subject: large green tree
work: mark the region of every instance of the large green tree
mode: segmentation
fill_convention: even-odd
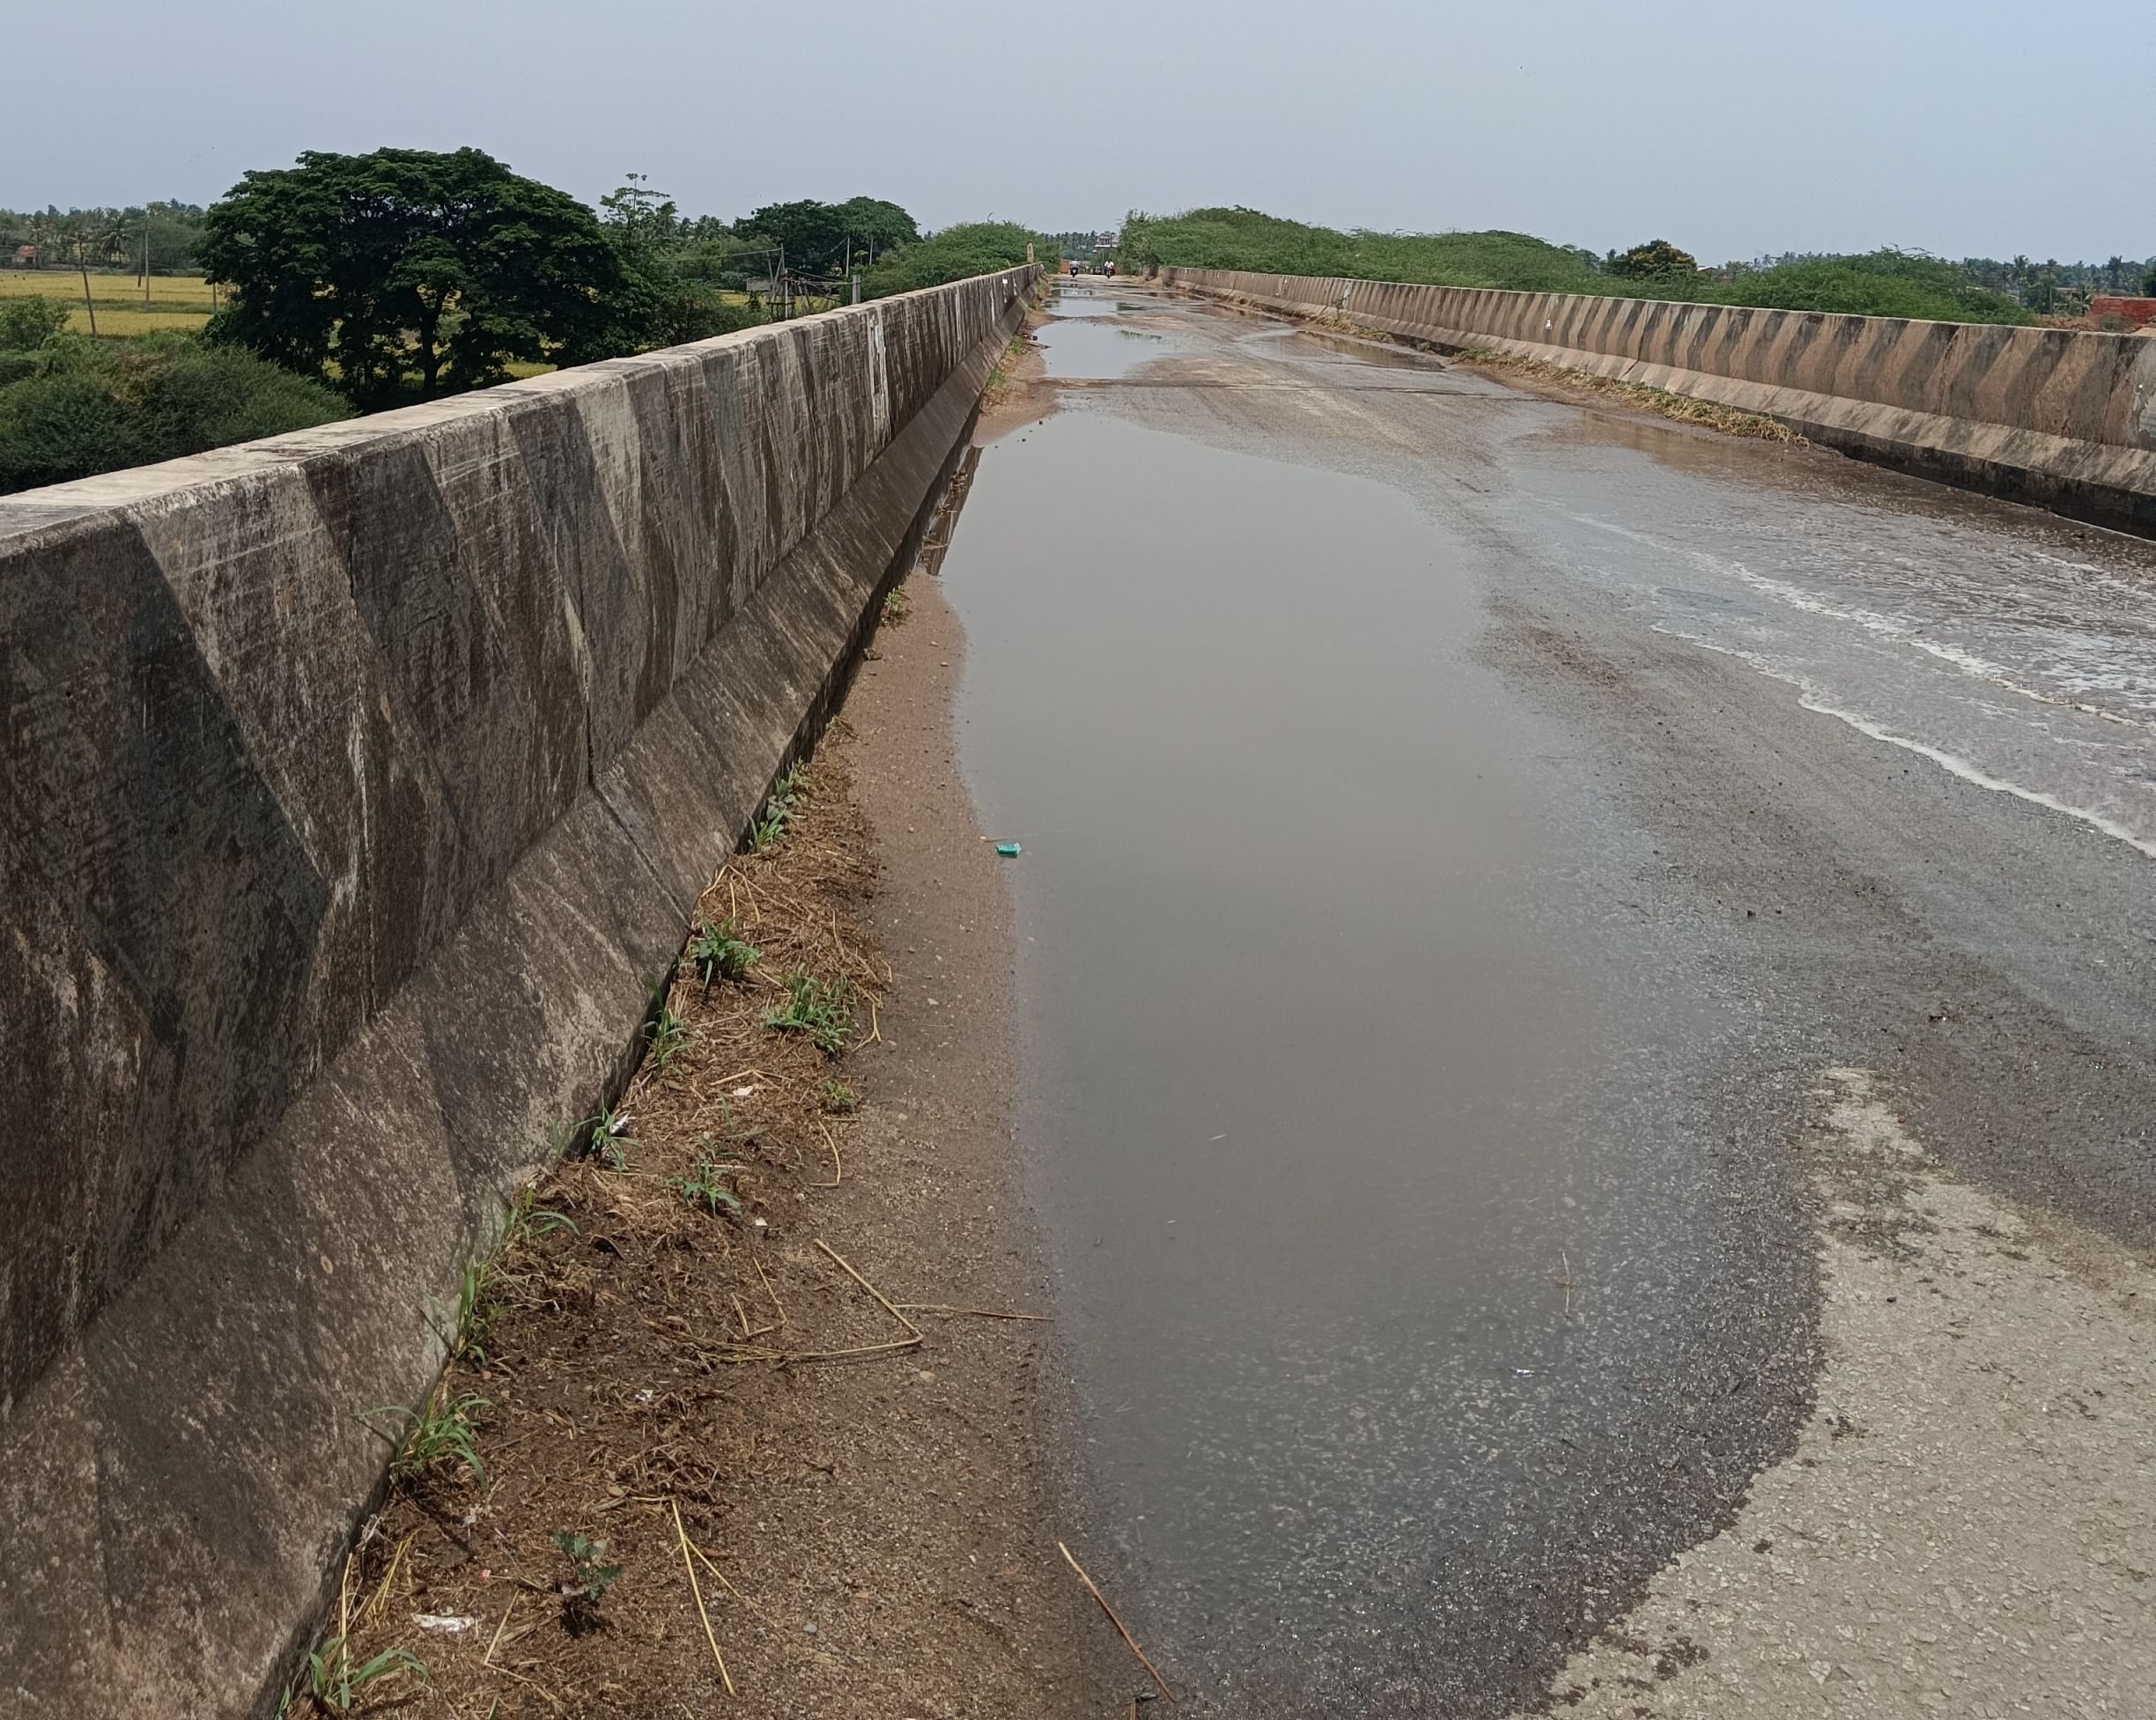
[[[602,230],[592,211],[566,194],[518,174],[481,151],[467,148],[450,153],[388,148],[358,156],[307,151],[293,168],[249,172],[229,196],[209,210],[199,253],[210,277],[232,287],[232,303],[213,325],[213,336],[242,345],[298,373],[328,380],[364,408],[498,383],[514,361],[569,365],[635,350],[650,327],[653,308],[651,286]]]
[[[694,239],[668,195],[653,188],[647,175],[631,173],[624,185],[600,198],[601,225],[631,265],[648,284],[653,295],[650,339],[659,346],[670,346],[742,328],[764,321],[764,313],[729,300],[713,277],[730,259],[715,254],[713,242]]]
[[[807,200],[762,206],[735,224],[735,233],[744,240],[776,248],[782,246],[788,270],[836,274],[851,255],[858,260],[912,243],[920,236],[915,220],[900,206],[884,200],[860,196],[835,204]]]
[[[1698,265],[1694,256],[1665,240],[1656,239],[1621,253],[1611,253],[1606,263],[1611,274],[1630,279],[1652,279],[1688,277],[1698,273]]]

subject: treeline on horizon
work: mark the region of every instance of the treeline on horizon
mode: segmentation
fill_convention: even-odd
[[[76,267],[78,262],[100,272],[139,271],[146,251],[151,273],[160,275],[193,273],[196,266],[195,246],[202,235],[206,212],[203,206],[177,201],[154,202],[143,205],[26,210],[0,210],[0,263],[11,263],[18,249],[28,245],[45,254],[46,265]]]
[[[202,331],[96,337],[70,332],[70,306],[36,292],[0,296],[0,493],[66,481],[504,381],[520,374],[683,343],[836,303],[911,291],[1056,255],[1053,243],[1013,222],[968,222],[926,233],[902,206],[874,197],[766,203],[735,219],[688,216],[639,173],[591,208],[479,152],[386,150],[362,156],[306,153],[293,167],[250,173],[218,203],[0,213],[0,264],[34,245],[42,268],[206,276],[222,287],[223,306]]]
[[[1132,212],[1121,231],[1121,255],[1126,271],[1158,265],[1412,282],[1442,285],[1673,299],[1698,302],[1983,323],[2035,323],[2045,314],[2081,314],[2092,293],[2156,294],[2156,257],[2137,262],[2116,255],[2101,263],[1965,259],[1958,262],[1893,249],[1847,255],[1790,255],[1709,268],[1664,240],[1605,255],[1505,231],[1410,234],[1333,230],[1238,207],[1196,209],[1172,217]]]
[[[799,274],[836,276],[852,262],[863,266],[865,297],[912,289],[893,283],[940,284],[925,277],[986,256],[995,259],[975,272],[989,272],[1023,259],[1026,242],[1054,251],[1060,235],[1041,235],[1009,221],[963,223],[924,235],[911,215],[895,203],[860,196],[832,203],[808,200],[764,204],[738,218],[684,215],[643,175],[631,173],[628,183],[601,199],[595,215],[622,236],[665,253],[668,264],[683,277],[735,292],[773,272],[781,247],[792,243],[786,266]],[[138,275],[145,256],[152,276],[200,273],[210,210],[203,205],[166,200],[135,205],[20,210],[0,209],[0,266],[7,266],[24,246],[38,250],[43,268]],[[904,262],[895,254],[908,247],[918,254]]]

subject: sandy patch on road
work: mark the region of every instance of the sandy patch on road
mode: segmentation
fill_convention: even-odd
[[[1859,1071],[1834,1070],[1823,1085],[1823,1125],[1805,1144],[1825,1198],[1826,1367],[1814,1414],[1792,1458],[1761,1475],[1734,1525],[1658,1574],[1642,1604],[1572,1659],[1551,1687],[1556,1709],[1582,1716],[2003,1715],[2145,1716],[2156,1708],[2156,1273],[2116,1246],[2048,1216],[2033,1220],[1938,1171]]]

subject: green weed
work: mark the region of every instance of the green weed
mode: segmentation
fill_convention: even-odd
[[[564,1229],[578,1235],[578,1227],[566,1214],[536,1205],[537,1191],[535,1186],[524,1188],[509,1209],[500,1244],[500,1251],[506,1251],[530,1240]]]
[[[827,1079],[823,1083],[821,1094],[822,1107],[827,1113],[847,1114],[855,1111],[859,1104],[858,1096],[845,1083],[835,1079]]]
[[[819,1049],[834,1056],[844,1050],[853,1025],[851,982],[842,977],[826,983],[817,979],[803,970],[796,969],[787,976],[787,998],[784,1002],[772,1007],[763,1015],[764,1024],[777,1030],[806,1032]]]
[[[756,823],[750,834],[753,851],[762,853],[782,839],[788,823],[799,808],[799,802],[807,796],[806,767],[797,764],[790,767],[775,784],[766,803],[764,814]]]
[[[742,1202],[725,1180],[746,1168],[738,1162],[720,1156],[714,1141],[707,1135],[699,1139],[699,1153],[693,1173],[669,1177],[669,1185],[690,1205],[702,1207],[715,1217],[722,1211],[738,1214]]]
[[[652,1068],[663,1074],[688,1047],[689,1037],[686,1022],[672,1011],[661,985],[649,986],[657,1012],[644,1030]]]
[[[457,1463],[469,1470],[475,1480],[484,1483],[485,1474],[476,1448],[475,1413],[488,1406],[487,1400],[469,1393],[452,1399],[438,1389],[417,1412],[401,1406],[379,1406],[371,1414],[403,1416],[406,1425],[390,1468],[393,1479],[422,1478],[447,1461]]]
[[[715,979],[742,981],[761,956],[761,951],[738,936],[735,920],[729,919],[714,927],[706,920],[700,919],[690,946],[690,957],[707,991]]]
[[[619,1171],[627,1169],[626,1148],[641,1145],[628,1131],[631,1119],[628,1112],[603,1110],[580,1126],[589,1131],[588,1153],[603,1156],[612,1170]]]
[[[911,598],[903,587],[894,587],[885,594],[881,609],[882,622],[885,624],[896,626],[903,623],[911,612]]]
[[[462,1268],[453,1321],[439,1322],[448,1327],[442,1333],[453,1356],[484,1364],[487,1358],[486,1347],[501,1309],[491,1294],[492,1262],[468,1264]]]
[[[503,1258],[525,1241],[564,1229],[574,1233],[578,1228],[566,1214],[536,1206],[536,1188],[528,1186],[510,1203],[498,1244],[486,1261],[467,1264],[461,1270],[454,1309],[431,1296],[426,1299],[428,1312],[454,1358],[485,1365],[494,1327],[504,1310],[500,1290]]]
[[[599,1622],[599,1609],[603,1595],[622,1575],[622,1566],[604,1562],[609,1544],[604,1539],[594,1539],[580,1533],[559,1532],[553,1539],[570,1562],[572,1580],[562,1587],[565,1621],[573,1632],[588,1628]]]
[[[342,1634],[329,1637],[307,1656],[307,1694],[321,1710],[338,1714],[350,1713],[359,1693],[367,1687],[388,1677],[416,1676],[424,1683],[431,1683],[425,1665],[408,1650],[398,1648],[388,1649],[363,1662],[354,1662],[347,1636]]]

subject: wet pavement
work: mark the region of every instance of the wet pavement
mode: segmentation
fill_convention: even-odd
[[[1818,1126],[1822,1068],[1865,1068],[1946,1169],[2145,1250],[2151,1237],[2156,976],[2156,550],[1842,461],[1532,397],[1451,365],[1148,294],[1066,286],[1041,336],[1061,410],[986,449],[942,574],[968,634],[961,754],[986,828],[1015,841],[1024,1140],[1075,1392],[1093,1569],[1200,1714],[1499,1714],[1546,1701],[1556,1674],[1672,1557],[1728,1525],[1756,1476],[1798,1450],[1823,1362],[1818,1189],[1795,1146]]]

